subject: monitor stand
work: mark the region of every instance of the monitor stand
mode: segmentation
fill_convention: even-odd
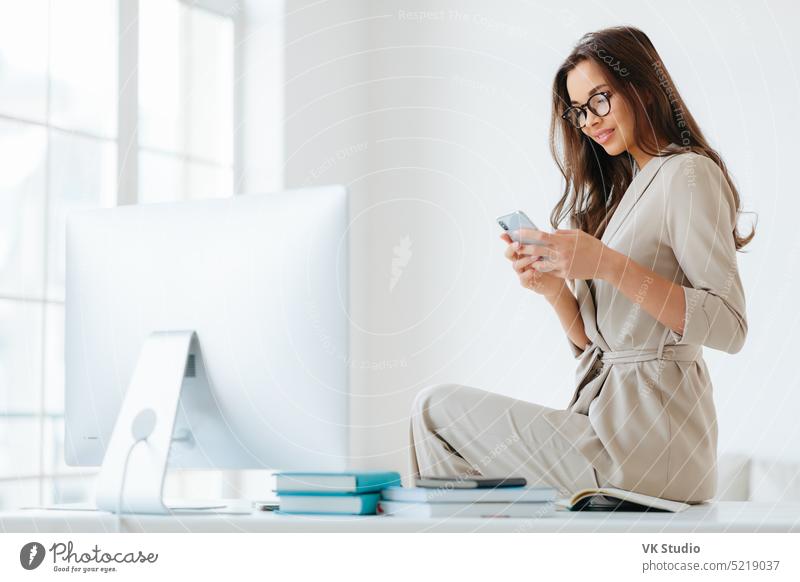
[[[201,502],[178,503],[168,508],[163,499],[163,487],[172,443],[177,441],[192,442],[192,433],[188,431],[181,435],[174,435],[177,413],[184,380],[191,379],[193,389],[210,390],[196,333],[189,331],[160,331],[150,334],[144,342],[128,389],[126,393],[107,448],[97,482],[96,495],[96,509],[118,513],[168,514],[178,510],[224,510],[224,502],[218,505]]]

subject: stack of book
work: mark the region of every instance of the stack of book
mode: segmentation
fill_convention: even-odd
[[[518,479],[514,482],[479,479],[439,480],[417,480],[416,487],[391,486],[382,490],[378,508],[378,514],[409,518],[493,517],[515,517],[532,518],[550,516],[555,509],[554,502],[557,496],[557,489],[549,487],[525,487],[525,479]]]
[[[281,472],[276,474],[276,487],[275,491],[279,498],[279,507],[278,512],[296,514],[347,514],[356,515],[375,514],[382,489],[393,486],[399,486],[402,481],[398,472],[355,471],[351,472]]]

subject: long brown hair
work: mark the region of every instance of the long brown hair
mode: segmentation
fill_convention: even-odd
[[[645,33],[635,27],[619,26],[585,34],[559,68],[554,79],[550,139],[551,153],[566,181],[563,195],[551,213],[551,225],[556,229],[565,217],[573,218],[577,228],[600,238],[633,177],[633,159],[626,153],[612,157],[591,139],[565,122],[561,116],[570,103],[566,80],[569,72],[580,62],[591,59],[606,69],[609,86],[629,103],[634,113],[633,131],[638,147],[651,156],[666,155],[659,150],[659,141],[667,140],[681,147],[681,151],[691,151],[712,159],[719,167],[732,191],[738,216],[740,212],[739,194],[720,155],[710,146],[677,90],[652,43]],[[755,227],[747,237],[741,236],[736,225],[733,232],[737,251],[754,237]]]

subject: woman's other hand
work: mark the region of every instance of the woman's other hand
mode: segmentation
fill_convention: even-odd
[[[547,298],[555,298],[561,293],[569,292],[563,279],[546,272],[542,272],[533,267],[537,263],[541,263],[543,259],[537,255],[521,255],[519,251],[522,245],[513,241],[508,234],[504,233],[499,237],[507,243],[507,247],[505,251],[505,257],[511,261],[514,270],[518,276],[521,285]]]
[[[527,244],[518,249],[518,254],[522,257],[542,257],[541,261],[532,261],[532,268],[545,270],[552,276],[562,279],[604,279],[611,268],[611,261],[618,254],[598,239],[579,229],[559,229],[554,233],[548,233],[536,230],[520,229],[520,234],[523,239],[540,241],[536,244]]]

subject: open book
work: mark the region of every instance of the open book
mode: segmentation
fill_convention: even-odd
[[[654,497],[643,494],[615,488],[591,488],[576,492],[571,498],[558,500],[556,504],[572,511],[645,511],[668,512],[679,512],[691,507],[686,503]]]

